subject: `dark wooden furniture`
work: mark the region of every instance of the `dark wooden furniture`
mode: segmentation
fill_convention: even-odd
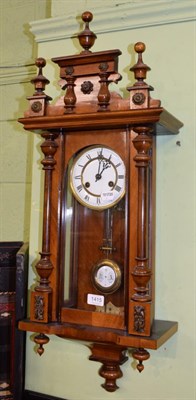
[[[118,82],[121,78],[118,69],[119,50],[112,50],[94,53],[90,51],[97,36],[89,29],[89,23],[92,19],[91,12],[85,12],[82,17],[85,24],[85,30],[79,34],[78,38],[83,49],[79,55],[58,57],[52,60],[60,67],[61,88],[66,92],[54,105],[50,105],[50,98],[44,92],[48,79],[44,77],[42,70],[45,65],[45,60],[40,58],[35,61],[39,70],[38,75],[32,81],[35,86],[35,93],[29,98],[29,108],[24,117],[19,120],[27,131],[39,132],[43,140],[41,147],[44,157],[42,163],[45,173],[43,229],[43,242],[40,259],[36,266],[39,280],[31,295],[31,310],[30,319],[21,321],[18,326],[23,330],[36,332],[35,341],[38,345],[38,354],[42,354],[44,350],[43,346],[50,340],[47,335],[54,334],[64,338],[87,341],[92,343],[90,360],[102,362],[102,367],[99,373],[105,380],[103,387],[108,391],[115,391],[117,387],[116,380],[122,376],[120,367],[127,359],[127,349],[132,348],[133,357],[137,360],[139,373],[143,370],[143,362],[151,356],[146,349],[157,349],[177,331],[177,322],[160,321],[154,320],[154,286],[155,210],[156,134],[177,134],[183,124],[161,107],[160,101],[151,98],[150,92],[154,89],[144,81],[150,68],[143,62],[142,56],[146,46],[139,42],[134,46],[139,59],[131,69],[135,78],[135,83],[128,88],[129,96],[125,99],[109,89],[111,82]]]
[[[19,319],[24,318],[26,314],[27,284],[28,256],[28,245],[21,242],[0,242],[0,399],[22,400],[24,385],[25,342],[25,332],[19,331],[16,325]]]

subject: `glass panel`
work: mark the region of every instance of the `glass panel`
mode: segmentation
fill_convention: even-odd
[[[73,307],[81,310],[96,311],[113,314],[124,315],[125,293],[124,286],[126,266],[126,226],[125,222],[126,206],[126,195],[114,206],[107,209],[98,210],[87,207],[81,204],[72,195],[68,179],[73,163],[73,158],[69,164],[65,178],[65,206],[62,226],[64,226],[64,288],[63,292],[64,300],[64,306],[69,307]]]
[[[73,218],[73,202],[72,195],[69,189],[68,191],[67,189],[66,196],[65,218],[65,239],[66,237],[65,244],[65,259],[64,263],[65,267],[64,280],[64,301],[68,301],[70,297],[70,283],[71,253],[71,247],[72,249],[71,240],[71,230]]]

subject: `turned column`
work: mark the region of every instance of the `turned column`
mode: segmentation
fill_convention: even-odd
[[[135,132],[139,135],[133,140],[134,147],[136,148],[137,152],[136,156],[134,157],[135,165],[138,170],[138,204],[137,227],[137,250],[136,265],[132,274],[134,281],[136,285],[134,289],[136,291],[132,296],[132,300],[141,302],[141,303],[150,301],[151,297],[149,290],[148,284],[151,277],[151,271],[148,265],[148,194],[148,177],[149,163],[151,159],[149,152],[152,146],[152,138],[149,134],[152,130],[148,127],[138,127],[134,128]]]
[[[149,247],[150,243],[149,230],[149,217],[151,204],[150,203],[149,183],[150,175],[151,154],[152,142],[152,128],[149,126],[140,126],[134,127],[134,131],[137,135],[133,140],[133,144],[137,152],[134,158],[135,166],[137,170],[137,213],[136,246],[135,265],[131,265],[131,272],[132,286],[129,303],[129,333],[132,334],[144,336],[149,336],[151,332],[151,328],[153,311],[153,305],[151,296],[150,285],[152,273],[152,267],[149,263]]]
[[[148,252],[150,243],[149,230],[149,215],[151,206],[150,202],[149,183],[150,178],[149,167],[151,163],[152,133],[152,125],[143,125],[133,127],[133,131],[136,135],[133,140],[133,144],[136,151],[134,159],[137,179],[137,210],[136,243],[135,265],[131,265],[129,316],[129,333],[144,336],[149,336],[151,332],[151,328],[153,312],[153,307],[150,290],[150,284],[152,272],[149,262],[149,256]],[[151,107],[150,91],[154,89],[146,83],[147,72],[150,71],[150,67],[143,62],[142,56],[145,49],[145,44],[141,42],[137,42],[134,47],[138,57],[136,64],[130,70],[134,73],[135,81],[132,87],[127,88],[130,93],[130,109],[137,110],[146,109]]]
[[[149,245],[150,241],[149,234],[149,211],[151,206],[149,203],[149,186],[151,157],[152,139],[152,128],[149,126],[140,126],[138,127],[134,127],[134,131],[137,135],[133,140],[133,144],[137,152],[134,158],[135,164],[137,171],[137,244],[137,250],[135,260],[135,265],[132,269],[131,275],[134,283],[134,291],[131,296],[129,310],[129,333],[144,336],[150,336],[151,332],[152,316],[152,307],[153,307],[150,289],[150,284],[152,273],[152,267],[149,263]],[[137,368],[140,373],[144,370],[143,361],[149,360],[150,354],[146,349],[140,347],[135,349],[134,348],[132,355],[138,362]]]
[[[31,295],[31,320],[41,322],[49,322],[51,318],[51,300],[52,290],[49,279],[53,269],[53,266],[50,259],[50,234],[51,212],[51,201],[52,179],[52,172],[54,168],[55,163],[54,156],[57,149],[57,145],[55,140],[59,133],[49,132],[44,132],[40,135],[45,139],[41,146],[42,151],[45,157],[42,161],[43,169],[45,171],[44,192],[44,202],[43,225],[42,246],[42,250],[40,253],[41,258],[36,265],[36,269],[39,276],[39,281]]]
[[[75,85],[75,79],[76,79],[74,75],[74,68],[71,66],[70,66],[65,69],[66,74],[65,78],[67,83],[64,85],[63,89],[66,89],[66,92],[64,97],[65,111],[67,113],[72,113],[75,107],[76,103],[76,97],[74,89]]]
[[[98,99],[99,111],[105,111],[108,109],[110,98],[110,93],[108,87],[110,83],[110,82],[108,79],[108,78],[110,74],[107,72],[108,68],[108,63],[101,63],[99,67],[100,71],[100,75],[99,73],[100,79],[100,89],[98,95]]]

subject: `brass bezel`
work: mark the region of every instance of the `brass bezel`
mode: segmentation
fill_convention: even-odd
[[[93,267],[92,272],[92,282],[95,288],[102,293],[106,294],[110,294],[113,293],[118,290],[121,284],[122,280],[122,274],[121,270],[119,266],[115,261],[108,259],[102,259]],[[113,270],[115,274],[115,282],[108,288],[102,287],[97,280],[96,277],[98,270],[105,265],[106,265],[113,269]]]

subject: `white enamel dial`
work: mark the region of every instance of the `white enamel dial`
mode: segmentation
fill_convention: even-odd
[[[100,291],[104,293],[111,293],[117,290],[119,287],[121,283],[121,272],[120,268],[117,263],[111,260],[107,259],[105,259],[98,263],[94,268],[92,274],[92,278],[94,286]]]
[[[70,174],[70,183],[72,191],[75,197],[82,205],[95,209],[105,209],[113,206],[124,196],[125,190],[125,166],[123,161],[117,153],[108,147],[104,146],[92,146],[87,148],[78,155],[74,161]]]
[[[113,269],[109,266],[108,265],[104,265],[99,268],[99,269],[96,276],[97,280],[99,283],[103,288],[107,288],[112,286],[115,280],[115,273]]]

